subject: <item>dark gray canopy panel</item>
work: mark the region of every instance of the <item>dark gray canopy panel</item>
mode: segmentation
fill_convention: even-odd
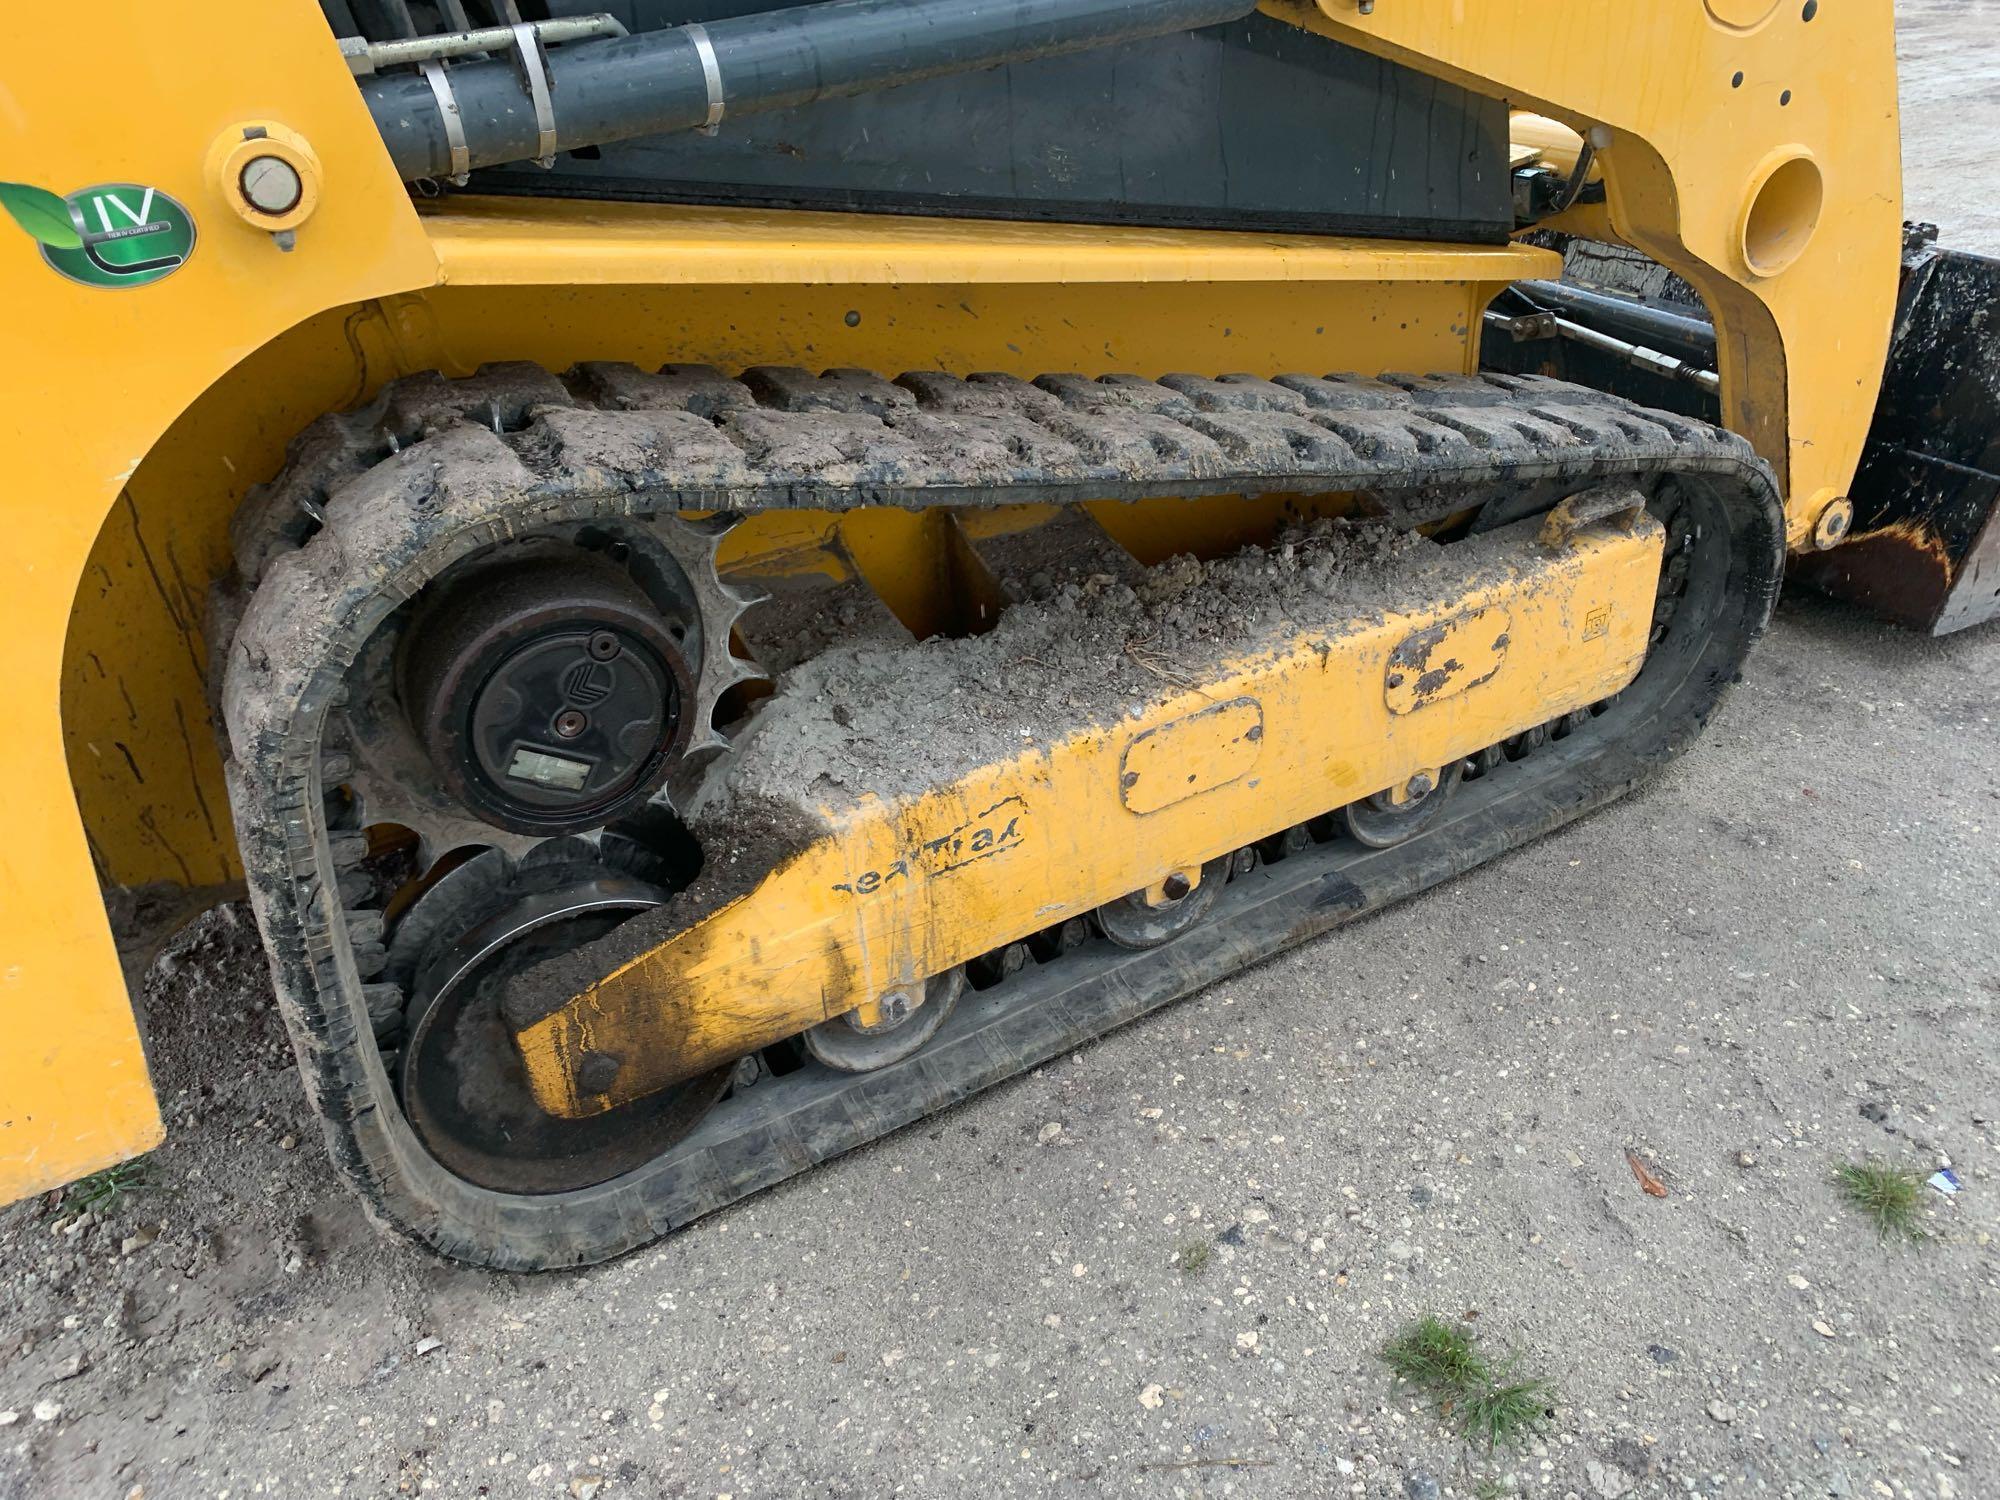
[[[685,131],[563,153],[549,172],[526,162],[474,172],[470,189],[481,192],[1368,235],[1498,243],[1513,226],[1508,177],[1506,106],[1254,13],[1240,21],[766,112],[729,115],[714,136]],[[776,10],[778,0],[551,0],[551,16],[581,16],[608,9],[636,33]]]

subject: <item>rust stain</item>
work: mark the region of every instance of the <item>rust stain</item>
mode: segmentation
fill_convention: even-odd
[[[1794,563],[1799,576],[1829,594],[1858,601],[1891,619],[1922,629],[1930,626],[1951,590],[1955,567],[1945,543],[1920,519],[1903,519],[1852,536],[1830,552],[1808,554]]]

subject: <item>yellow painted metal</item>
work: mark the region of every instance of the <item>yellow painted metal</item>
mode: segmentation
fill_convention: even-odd
[[[1116,789],[1126,810],[1139,815],[1153,813],[1250,775],[1256,770],[1264,748],[1264,712],[1259,698],[1244,696],[1202,708],[1135,735],[1126,742]]]
[[[589,285],[948,285],[1279,281],[1405,283],[1493,280],[1503,249],[1387,239],[878,216],[549,200],[454,199],[450,207],[424,216],[450,286]],[[1094,331],[1124,333],[1117,323],[1103,323]]]
[[[1086,726],[945,786],[819,808],[831,832],[773,872],[755,890],[627,965],[517,1035],[529,1076],[541,1105],[565,1117],[595,1113],[804,1029],[895,987],[935,973],[1240,846],[1610,695],[1627,685],[1645,656],[1663,542],[1662,528],[1643,514],[1585,529],[1559,551],[1542,548],[1525,522],[1465,550],[1473,559],[1423,575],[1431,602],[1361,618],[1287,622],[1265,647],[1223,664],[1220,676],[1191,689],[1168,689],[1111,727]],[[1397,645],[1470,610],[1506,612],[1513,641],[1495,674],[1414,714],[1392,715],[1383,691]],[[1146,774],[1196,787],[1195,793],[1134,808],[1122,795],[1135,747],[1171,735],[1176,755],[1142,756]],[[606,1093],[583,1093],[576,1081],[580,1062],[604,1054],[622,1064]],[[1262,732],[1245,741],[1254,704]],[[1587,636],[1585,622],[1600,617],[1609,628]]]
[[[104,290],[68,282],[47,269],[29,237],[0,219],[0,282],[10,294],[0,329],[0,445],[8,480],[0,492],[1,695],[9,706],[8,733],[0,739],[0,785],[6,786],[6,838],[0,842],[0,1200],[64,1181],[155,1144],[159,1119],[74,797],[59,711],[65,635],[76,602],[119,595],[118,612],[179,622],[135,637],[99,630],[81,667],[114,680],[136,656],[189,652],[209,568],[175,570],[190,548],[171,515],[137,516],[126,488],[164,431],[236,362],[321,309],[433,282],[437,264],[315,7],[223,0],[197,8],[138,6],[81,36],[76,15],[58,6],[10,5],[0,19],[0,54],[9,60],[0,94],[0,162],[5,176],[63,194],[106,181],[148,184],[176,198],[196,217],[199,238],[184,266],[145,288]],[[329,196],[289,257],[233,217],[204,174],[211,141],[232,122],[277,114],[311,143],[342,191]],[[80,728],[80,757],[119,761],[142,746],[161,779],[187,783],[194,761],[213,774],[202,695],[173,664],[133,703]],[[84,577],[99,529],[114,512],[146,538],[132,573]],[[187,871],[196,885],[222,872],[214,856]],[[227,818],[216,800],[205,817]],[[226,845],[226,826],[206,838]]]
[[[1148,886],[1141,894],[1145,905],[1151,908],[1158,909],[1174,905],[1200,886],[1203,876],[1203,867],[1197,864],[1169,872],[1159,880]],[[1174,883],[1175,889],[1169,890],[1169,881]]]
[[[1413,633],[1394,648],[1385,680],[1385,701],[1392,716],[1413,713],[1489,680],[1500,670],[1512,642],[1510,616],[1501,608],[1470,609],[1438,624]],[[1585,620],[1586,637],[1595,622]]]
[[[1551,117],[1581,133],[1608,126],[1612,142],[1598,153],[1612,232],[1692,281],[1716,318],[1725,422],[1752,441],[1785,483],[1790,545],[1806,548],[1816,516],[1850,483],[1878,394],[1900,276],[1900,156],[1891,0],[1805,6],[1752,0],[1641,4],[1620,0],[1397,0],[1362,9],[1356,0],[1264,0],[1270,14]],[[1803,248],[1782,270],[1756,249],[1759,212]],[[1792,161],[1810,164],[1774,179],[1774,170]]]
[[[1441,783],[1441,767],[1431,766],[1418,768],[1370,800],[1386,801],[1389,806],[1395,808],[1405,807],[1436,790]]]

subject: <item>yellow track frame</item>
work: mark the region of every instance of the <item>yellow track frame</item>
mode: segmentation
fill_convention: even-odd
[[[1449,551],[1457,566],[1423,576],[1436,597],[1420,607],[1315,626],[1293,620],[1196,689],[1166,693],[1109,726],[1092,725],[904,801],[868,797],[818,810],[832,830],[736,902],[620,969],[518,1035],[530,1082],[544,1108],[567,1117],[595,1113],[731,1060],[948,968],[1264,837],[1621,691],[1644,662],[1665,532],[1639,510],[1544,548],[1530,544],[1539,523],[1528,521]],[[614,1082],[592,1093],[580,1090],[588,1059],[617,1060]],[[1424,659],[1449,663],[1427,683],[1402,666],[1404,649],[1421,642]]]

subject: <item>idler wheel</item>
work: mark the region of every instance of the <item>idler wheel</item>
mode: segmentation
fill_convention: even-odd
[[[470,927],[424,966],[415,983],[401,1065],[403,1112],[426,1149],[454,1175],[499,1193],[534,1194],[573,1191],[628,1173],[669,1149],[695,1127],[722,1094],[732,1070],[721,1068],[604,1113],[577,1120],[550,1116],[536,1103],[514,1041],[499,1014],[498,1001],[506,983],[539,963],[579,948],[667,898],[664,890],[622,877],[593,873],[538,891],[497,892],[494,914]]]

